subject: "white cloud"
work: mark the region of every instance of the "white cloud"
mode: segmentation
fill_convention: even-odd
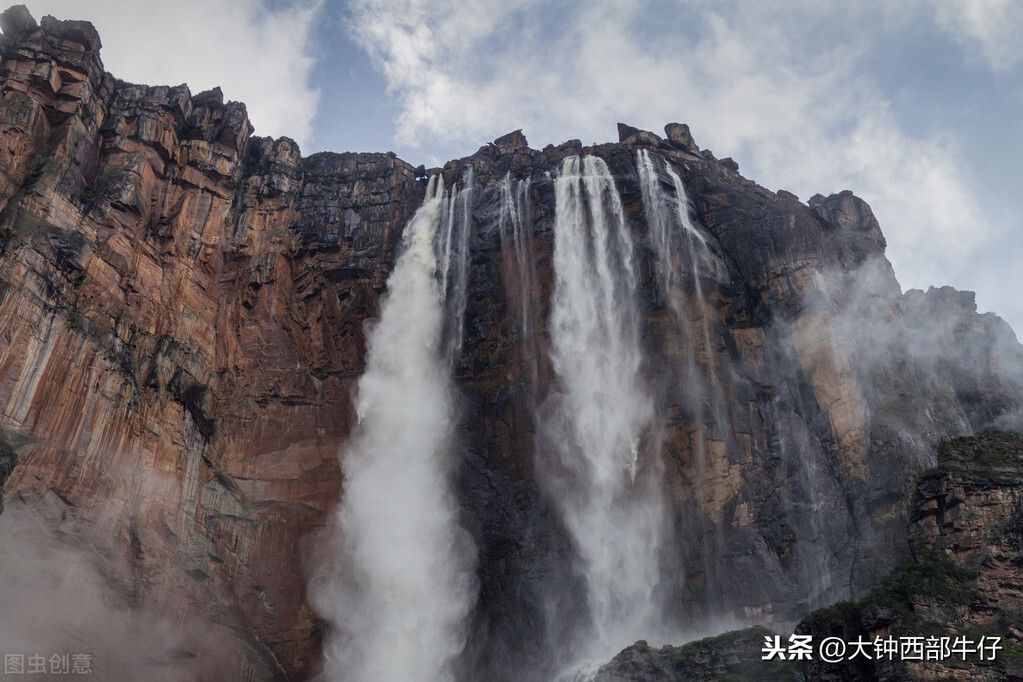
[[[477,64],[481,62],[496,34],[511,15],[529,4],[528,0],[483,0],[469,9],[456,2],[433,2],[429,0],[400,0],[380,2],[373,0],[355,0],[351,5],[350,21],[356,38],[381,68],[389,85],[402,98],[403,106],[397,125],[396,138],[400,144],[414,144],[421,135],[449,135],[450,128],[464,123],[470,126],[465,135],[454,135],[466,140],[485,122],[499,115],[506,96],[515,92],[514,75],[504,70],[501,82],[488,84],[474,79],[460,78],[458,73],[467,59]]]
[[[975,44],[993,69],[1006,69],[1023,62],[1023,42],[1019,39],[1023,31],[1023,4],[1017,0],[933,0],[938,24],[965,44]]]
[[[949,283],[965,288],[979,283],[969,276],[975,258],[994,247],[995,232],[972,190],[951,134],[919,138],[907,133],[861,64],[882,24],[889,29],[920,18],[905,8],[858,6],[828,9],[811,2],[788,4],[783,13],[751,4],[703,3],[688,7],[670,30],[658,31],[659,22],[672,22],[671,15],[652,16],[640,2],[586,3],[562,7],[556,18],[535,2],[494,3],[471,14],[456,0],[359,0],[353,7],[350,25],[383,72],[402,107],[395,138],[415,153],[468,149],[520,126],[535,146],[579,136],[585,142],[608,140],[618,120],[655,130],[672,119],[690,123],[700,145],[740,159],[745,174],[768,186],[791,189],[804,197],[851,188],[871,203],[889,240],[889,255],[905,288]],[[981,292],[982,303],[997,303],[999,292]]]
[[[309,1],[295,6],[271,9],[258,0],[235,0],[231,2],[188,0],[125,3],[118,0],[29,0],[27,5],[37,21],[47,14],[63,19],[85,19],[94,23],[103,41],[102,57],[106,68],[117,77],[132,82],[151,84],[188,84],[193,93],[220,85],[227,98],[244,102],[257,134],[292,137],[301,144],[310,140],[319,93],[311,81],[314,60],[310,53],[311,31],[320,4]]]

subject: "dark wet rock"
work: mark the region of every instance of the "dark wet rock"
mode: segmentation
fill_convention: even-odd
[[[886,243],[878,222],[869,206],[861,198],[857,197],[849,190],[845,190],[837,194],[833,194],[827,197],[818,194],[811,198],[809,206],[823,218],[830,223],[842,229],[857,231],[863,233],[865,238],[873,241],[878,248],[885,249]]]
[[[17,463],[18,456],[14,443],[10,442],[6,433],[0,430],[0,490],[13,470]],[[0,514],[3,510],[3,499],[0,495]]]
[[[665,133],[669,142],[675,146],[698,155],[700,151],[693,137],[687,124],[677,123],[670,123],[665,126]]]
[[[583,145],[579,139],[570,139],[555,147],[559,151],[573,153],[578,153],[582,151]]]
[[[4,10],[0,17],[0,28],[2,28],[4,35],[8,40],[16,41],[37,28],[38,24],[25,5],[15,5]]]
[[[988,432],[944,442],[939,449],[936,467],[920,475],[910,505],[912,556],[861,600],[841,603],[806,617],[797,630],[818,637],[837,636],[847,640],[911,636],[964,637],[976,642],[980,637],[999,637],[1001,649],[993,660],[981,660],[979,655],[953,656],[941,661],[858,660],[835,664],[815,663],[804,668],[813,680],[884,680],[899,681],[949,679],[1003,681],[1023,679],[1023,631],[1018,627],[1023,610],[1023,475],[1023,434]]]
[[[598,672],[592,682],[715,682],[726,680],[737,682],[799,682],[804,679],[790,662],[761,661],[765,637],[772,637],[777,634],[761,626],[737,631],[675,647],[652,648],[645,642],[641,641],[624,650]]]
[[[739,167],[737,162],[733,159],[729,157],[725,157],[719,161],[720,165],[725,168],[729,171],[737,174],[739,171]]]
[[[3,493],[54,493],[81,511],[83,521],[114,524],[104,551],[135,563],[135,598],[229,624],[237,640],[226,649],[252,680],[309,679],[318,668],[320,625],[306,600],[301,542],[327,519],[342,485],[337,457],[356,419],[352,392],[365,363],[366,327],[375,317],[408,220],[422,202],[427,174],[442,173],[447,188],[474,176],[465,341],[454,370],[462,413],[454,445],[461,507],[479,551],[480,594],[460,668],[470,680],[547,682],[561,644],[570,645],[585,606],[569,540],[537,478],[537,405],[554,392],[547,323],[553,289],[554,181],[565,156],[593,153],[612,169],[636,246],[647,382],[657,407],[673,533],[664,599],[684,623],[719,614],[780,627],[823,605],[863,594],[909,554],[907,501],[915,475],[935,465],[935,443],[1017,418],[1021,410],[1023,351],[1005,321],[978,313],[971,294],[943,289],[902,294],[884,254],[884,240],[868,206],[850,193],[814,197],[809,206],[755,184],[689,141],[681,124],[666,126],[667,139],[623,125],[622,142],[585,146],[578,140],[531,150],[519,130],[439,168],[416,167],[389,153],[320,153],[305,157],[292,139],[255,137],[243,104],[225,101],[219,88],[194,95],[184,86],[143,86],[118,81],[103,71],[96,37],[82,24],[48,21],[33,29],[15,10],[2,49],[0,120],[0,393],[6,432],[35,440],[18,454]],[[671,320],[658,286],[636,167],[637,145],[679,173],[713,262],[679,294],[692,320],[706,320],[707,335],[687,333]],[[527,300],[534,331],[523,339],[515,255],[500,227],[502,183],[529,179],[527,258],[535,270]],[[146,503],[106,515],[103,504],[139,494]],[[716,401],[711,417],[680,392],[680,386]]]
[[[100,37],[92,22],[73,20],[60,20],[48,15],[43,17],[41,21],[41,26],[44,32],[53,37],[82,45],[88,51],[96,52],[103,46]]]
[[[494,140],[494,144],[503,150],[509,151],[524,148],[528,148],[528,143],[524,135],[521,130],[516,130],[500,137]]]
[[[637,138],[644,131],[624,123],[619,122],[617,125],[618,134],[619,138],[619,142],[624,143],[631,139]]]
[[[200,92],[192,98],[194,106],[205,106],[217,108],[223,106],[224,102],[224,98],[222,90],[219,86]]]
[[[663,143],[662,139],[652,132],[639,129],[623,123],[617,123],[619,142],[623,144],[659,146]]]
[[[944,442],[939,449],[937,467],[922,474],[909,503],[914,553],[860,600],[842,602],[808,615],[795,629],[798,634],[812,636],[817,645],[828,636],[848,642],[868,641],[867,654],[835,663],[824,663],[817,654],[812,661],[762,661],[764,638],[776,635],[763,627],[737,631],[677,647],[651,648],[642,641],[624,650],[599,671],[596,682],[650,682],[692,680],[811,680],[823,682],[913,682],[925,680],[977,680],[1005,682],[1023,679],[1023,631],[1019,626],[1023,605],[1023,445],[1023,434],[988,432]],[[876,655],[873,641],[912,636],[962,638],[1000,637],[1000,649],[993,660],[982,660],[976,653],[936,660],[914,661]],[[788,636],[780,636],[784,647]]]

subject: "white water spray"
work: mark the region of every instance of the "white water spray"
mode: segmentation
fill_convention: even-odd
[[[701,304],[704,300],[701,279],[703,275],[718,276],[718,264],[704,236],[695,226],[690,215],[689,201],[682,179],[669,163],[664,162],[665,171],[672,183],[674,194],[663,191],[653,159],[647,149],[637,151],[637,163],[644,208],[657,261],[660,289],[677,316],[685,317],[686,313],[681,309],[678,288],[684,285],[683,275],[687,273],[692,276],[694,293]]]
[[[555,288],[550,325],[553,365],[562,388],[551,435],[562,473],[561,487],[554,496],[580,556],[586,583],[589,612],[594,631],[587,648],[570,668],[579,671],[587,658],[605,661],[638,638],[654,638],[661,632],[660,606],[653,597],[659,582],[659,552],[663,542],[664,506],[658,483],[659,462],[641,456],[643,435],[653,416],[653,403],[639,376],[642,360],[637,303],[637,276],[633,264],[633,247],[614,180],[603,160],[590,156],[565,158],[555,182],[556,210],[554,260]]]
[[[325,646],[325,677],[334,682],[443,682],[453,679],[451,663],[464,647],[466,619],[476,598],[475,550],[466,531],[460,527],[450,482],[450,444],[453,416],[449,370],[442,348],[443,301],[436,273],[435,237],[444,202],[443,182],[436,176],[430,180],[425,201],[408,225],[403,236],[403,250],[390,277],[378,324],[369,332],[367,366],[359,382],[358,425],[343,456],[344,491],[339,513],[340,555],[312,585],[312,595],[317,608],[335,629]]]
[[[710,439],[726,442],[729,429],[719,374],[717,354],[712,341],[712,326],[702,281],[705,276],[719,281],[725,270],[703,235],[693,223],[687,194],[682,179],[669,162],[662,160],[665,172],[671,182],[673,192],[666,191],[650,153],[646,149],[637,151],[637,165],[644,207],[656,260],[659,288],[677,324],[686,348],[685,377],[681,390],[688,409],[699,427],[693,431],[691,443],[697,486],[706,490]],[[723,539],[722,518],[711,518],[712,530],[704,533],[700,555],[703,563],[705,608],[712,612],[718,605],[720,589],[717,577]],[[691,282],[691,294],[686,285]],[[697,363],[700,354],[704,359]]]
[[[665,171],[672,183],[674,192],[670,194],[662,187],[653,159],[647,150],[638,150],[637,163],[644,208],[656,257],[656,264],[660,290],[693,350],[702,346],[712,389],[717,384],[714,354],[711,347],[710,325],[706,313],[707,309],[702,280],[703,276],[720,277],[720,265],[702,233],[694,225],[691,217],[688,197],[682,180],[670,163],[663,162]],[[686,282],[685,274],[691,278],[695,310],[690,310],[683,290]],[[699,313],[700,337],[695,336],[691,327],[694,312]],[[693,366],[694,353],[688,355],[691,370]]]
[[[531,386],[535,386],[537,370],[536,349],[533,334],[534,326],[532,298],[534,291],[535,271],[532,258],[531,218],[529,204],[529,192],[531,181],[528,177],[513,183],[509,172],[504,178],[501,185],[501,199],[499,217],[499,227],[502,243],[510,245],[514,258],[514,267],[518,285],[517,298],[521,340],[530,379]]]
[[[442,336],[449,362],[453,362],[461,351],[463,342],[465,312],[468,288],[470,244],[472,229],[472,203],[474,184],[474,171],[471,166],[466,170],[461,190],[457,185],[448,193],[443,196],[441,214],[441,228],[438,235],[438,250],[440,257],[441,294],[446,312]]]

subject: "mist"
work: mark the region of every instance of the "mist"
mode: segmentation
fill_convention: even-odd
[[[1023,392],[1023,351],[1010,324],[993,313],[978,314],[975,293],[947,287],[901,292],[890,264],[882,258],[873,258],[851,271],[831,270],[819,273],[803,304],[809,313],[823,315],[829,320],[830,338],[825,340],[836,354],[848,358],[858,377],[863,395],[871,404],[884,406],[870,415],[901,432],[931,435],[948,431],[957,435],[990,429],[1020,429],[1023,423],[1017,397]],[[921,396],[933,396],[942,412],[924,411],[912,407]]]
[[[344,478],[343,495],[332,536],[317,553],[319,563],[309,589],[314,606],[332,627],[325,643],[325,678],[333,682],[404,682],[417,679],[443,681],[453,679],[452,661],[464,648],[466,620],[476,598],[475,551],[469,534],[459,525],[457,503],[450,486],[452,429],[455,414],[447,360],[442,341],[445,303],[437,280],[436,235],[445,203],[442,180],[432,177],[425,202],[405,229],[402,252],[388,281],[388,289],[377,324],[369,331],[367,367],[358,385],[358,427],[341,455]]]
[[[658,483],[659,459],[645,456],[643,441],[654,415],[653,398],[641,379],[642,354],[639,338],[639,317],[633,243],[625,225],[622,207],[614,179],[604,161],[595,156],[565,158],[555,182],[556,214],[554,257],[555,287],[550,320],[551,360],[560,385],[549,403],[545,428],[555,458],[545,469],[544,480],[573,539],[585,585],[591,630],[580,650],[567,663],[564,679],[583,679],[591,664],[604,661],[638,638],[655,636],[660,630],[661,616],[658,602],[653,598],[660,579],[659,554],[664,540],[665,510]]]
[[[3,654],[22,657],[28,674],[28,657],[43,656],[46,673],[31,673],[32,679],[64,679],[69,673],[60,666],[81,666],[93,680],[152,680],[156,682],[217,682],[230,678],[239,667],[234,659],[239,639],[223,625],[173,615],[140,605],[128,585],[129,567],[113,558],[87,524],[77,520],[76,510],[51,491],[43,495],[19,495],[10,497],[0,518],[0,639],[4,644]],[[57,656],[56,669],[51,668],[52,656]],[[253,672],[253,680],[268,678]]]

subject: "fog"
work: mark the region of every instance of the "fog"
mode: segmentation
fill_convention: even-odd
[[[11,497],[0,515],[0,633],[4,654],[21,657],[29,675],[29,656],[43,656],[46,674],[31,674],[32,679],[64,679],[63,665],[89,668],[93,680],[152,680],[156,682],[218,682],[230,678],[236,669],[237,638],[224,627],[192,618],[181,618],[140,605],[126,586],[128,568],[103,551],[87,525],[77,522],[75,510],[51,492],[42,497]]]
[[[442,681],[452,679],[452,661],[464,647],[465,621],[476,598],[475,553],[471,538],[458,523],[458,508],[451,489],[451,439],[454,414],[448,366],[441,346],[444,304],[436,277],[435,237],[444,203],[443,188],[436,175],[430,182],[426,200],[406,228],[402,252],[391,275],[378,322],[369,332],[367,367],[358,384],[358,427],[341,454],[344,477],[343,496],[333,533],[316,553],[318,564],[309,589],[314,607],[332,626],[325,643],[325,679],[335,682],[405,682],[416,679]]]

